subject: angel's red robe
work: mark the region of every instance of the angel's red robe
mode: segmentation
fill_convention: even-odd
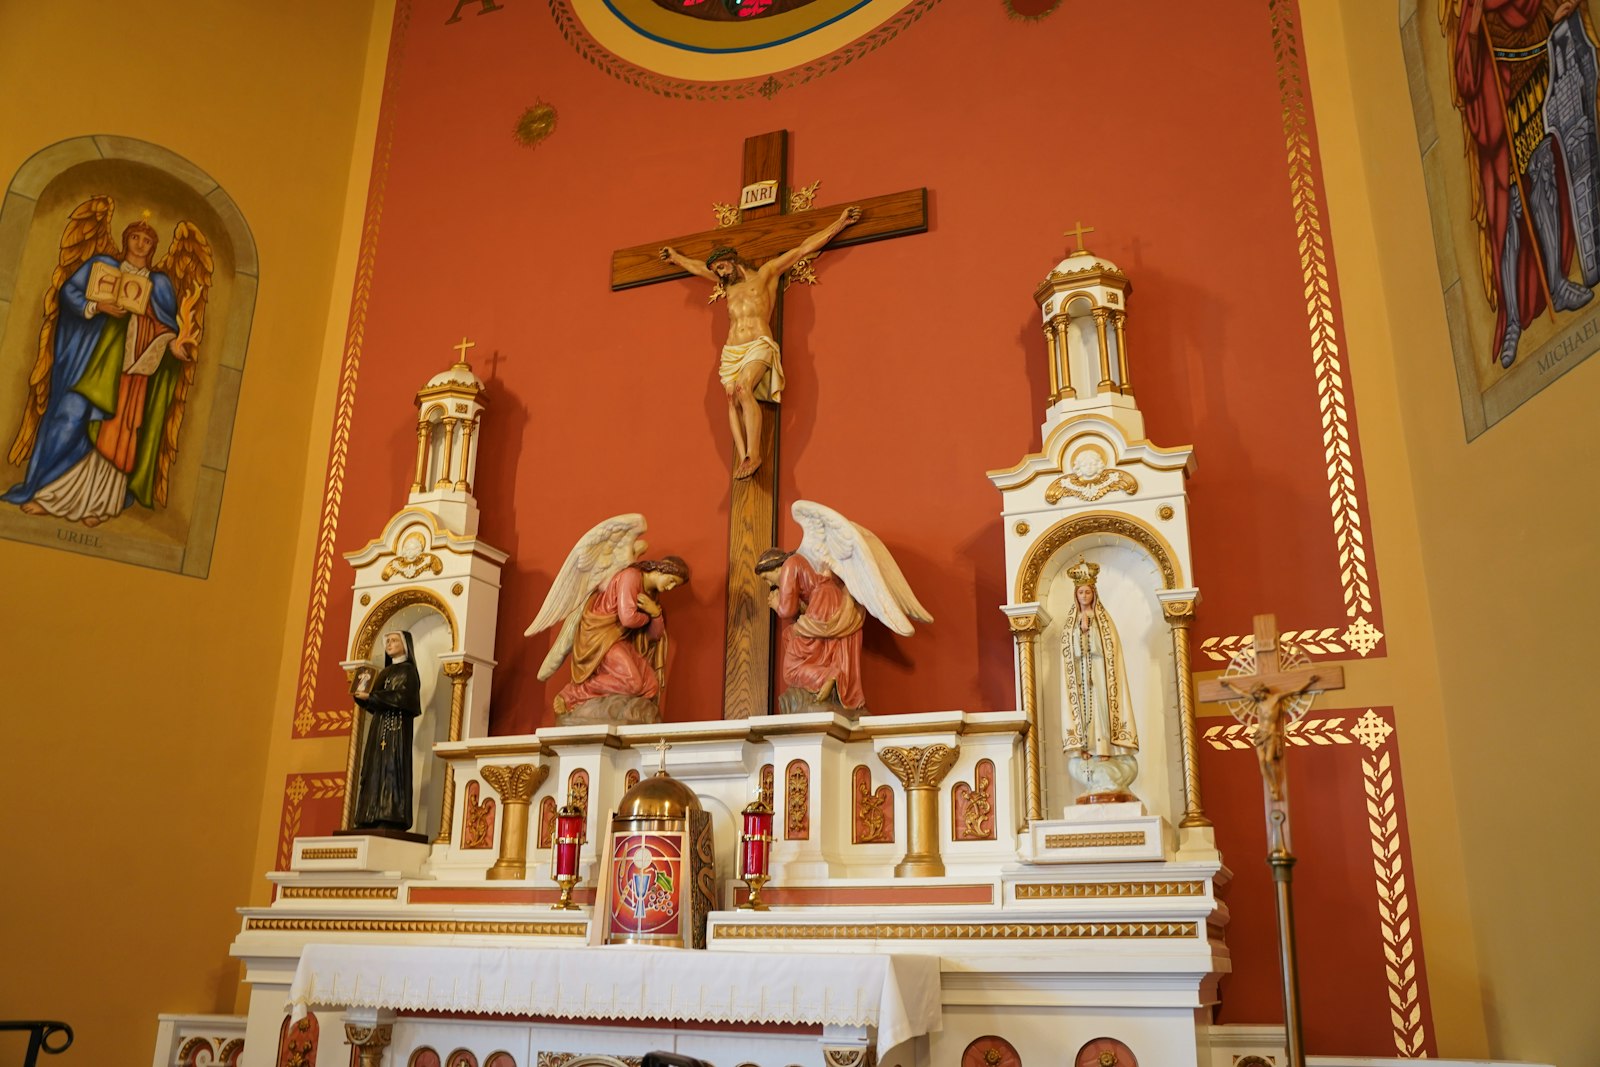
[[[776,614],[787,623],[781,662],[781,680],[816,695],[830,677],[836,679],[837,698],[846,709],[859,710],[865,706],[860,669],[864,613],[837,575],[820,576],[805,558],[793,554],[782,564],[777,592]]]

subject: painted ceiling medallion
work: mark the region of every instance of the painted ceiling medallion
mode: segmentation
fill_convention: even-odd
[[[674,13],[712,21],[732,21],[741,19],[766,17],[780,14],[819,2],[819,0],[652,0],[656,6]]]
[[[880,48],[936,6],[941,0],[648,0],[547,0],[559,32],[582,56],[614,77],[657,94],[686,99],[739,99],[757,95],[770,97],[838,69]]]

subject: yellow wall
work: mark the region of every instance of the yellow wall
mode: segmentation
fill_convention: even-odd
[[[239,827],[256,825],[260,813],[285,631],[297,630],[305,599],[289,580],[302,539],[307,456],[325,445],[310,429],[352,159],[371,3],[291,0],[261,6],[180,0],[130,5],[87,0],[76,4],[0,4],[0,176],[5,180],[40,147],[84,134],[115,133],[161,144],[209,173],[236,201],[253,230],[261,265],[261,282],[210,577],[204,581],[0,540],[7,681],[3,701],[6,756],[0,799],[11,825],[0,881],[5,966],[0,977],[0,1016],[62,1018],[76,1027],[75,1063],[146,1063],[159,1012],[232,1011],[239,970],[224,952],[237,926],[236,905],[261,892],[262,863]],[[0,1059],[17,1059],[7,1041]]]
[[[1583,826],[1592,807],[1600,728],[1584,669],[1599,579],[1593,561],[1600,510],[1592,464],[1600,451],[1600,358],[1577,368],[1470,444],[1465,442],[1394,5],[1346,0],[1337,5],[1304,4],[1307,48],[1369,484],[1395,675],[1420,904],[1441,1052],[1571,1065],[1594,1062],[1600,1047],[1600,1018],[1584,1006],[1593,1001],[1592,959],[1600,952],[1600,918],[1589,904],[1600,858]],[[1423,19],[1434,20],[1435,4],[1422,0]]]

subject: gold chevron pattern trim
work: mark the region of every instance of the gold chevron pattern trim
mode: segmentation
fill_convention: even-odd
[[[1370,707],[1360,718],[1348,722],[1344,717],[1302,718],[1291,722],[1285,729],[1285,737],[1290,744],[1302,747],[1361,744],[1373,753],[1385,743],[1395,729]],[[1243,724],[1216,725],[1205,731],[1204,739],[1214,750],[1253,749],[1251,737],[1254,727]]]
[[[953,923],[773,924],[732,923],[715,925],[712,930],[713,939],[808,940],[1020,940],[1047,939],[1180,939],[1197,937],[1197,923],[1156,922],[1152,923]]]
[[[280,888],[279,899],[336,900],[398,900],[398,889],[391,887],[363,887],[341,886],[302,887],[289,886]]]
[[[1280,642],[1294,645],[1309,656],[1324,656],[1353,652],[1365,658],[1382,640],[1385,635],[1364,616],[1360,616],[1341,630],[1340,626],[1284,631],[1280,636]],[[1216,662],[1231,662],[1235,654],[1251,645],[1253,634],[1206,638],[1201,644],[1201,652]]]
[[[253,918],[246,919],[245,928],[252,931],[334,933],[396,933],[419,934],[521,936],[587,937],[587,922],[485,922],[446,920],[309,919]]]
[[[1403,832],[1392,764],[1394,726],[1370,707],[1359,718],[1333,717],[1317,720],[1299,719],[1285,731],[1291,744],[1303,746],[1361,746],[1364,800],[1374,861],[1376,898],[1385,962],[1385,976],[1390,1004],[1390,1018],[1395,1046],[1401,1058],[1427,1058],[1431,1041],[1421,1003],[1422,976],[1416,952],[1416,935],[1410,887],[1404,861]],[[1236,735],[1233,728],[1208,730],[1206,740],[1216,750],[1239,750],[1249,748],[1248,734]]]
[[[1292,0],[1268,0],[1282,109],[1282,119],[1319,403],[1323,418],[1325,458],[1346,614],[1351,619],[1373,612],[1364,530],[1357,493],[1343,366],[1332,302],[1332,284],[1314,177],[1314,156],[1300,62],[1301,51]]]
[[[338,386],[332,440],[314,558],[306,631],[298,678],[292,737],[310,736],[319,724],[313,707],[331,586],[335,539],[347,467],[356,390],[377,255],[378,240],[397,117],[392,95],[400,77],[406,34],[412,11],[412,0],[399,0],[396,7],[369,198],[364,220],[349,321]]]
[[[1205,895],[1205,883],[1198,881],[1177,881],[1171,882],[1056,883],[1018,883],[1015,888],[1016,899],[1023,900],[1146,898],[1193,896]]]
[[[285,791],[285,803],[280,825],[276,870],[287,870],[290,865],[295,837],[299,834],[302,818],[302,807],[306,799],[338,799],[343,797],[345,792],[345,778],[341,775],[307,775],[297,774],[289,779]]]
[[[1386,961],[1385,973],[1388,986],[1394,1043],[1400,1057],[1426,1058],[1428,1041],[1420,997],[1409,888],[1404,863],[1389,752],[1363,759],[1363,774],[1376,878],[1378,911]]]

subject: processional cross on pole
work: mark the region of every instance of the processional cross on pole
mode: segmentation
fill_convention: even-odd
[[[1284,759],[1288,724],[1306,711],[1317,693],[1344,688],[1343,667],[1314,665],[1296,648],[1281,644],[1274,615],[1255,616],[1251,655],[1238,654],[1223,676],[1203,682],[1197,689],[1200,702],[1226,703],[1237,720],[1248,725],[1263,777],[1268,835],[1268,861],[1275,885],[1289,1067],[1304,1067],[1305,1059],[1300,1015],[1290,875],[1296,860],[1290,848],[1288,787]]]
[[[773,545],[777,536],[777,473],[778,443],[777,405],[763,402],[759,447],[752,443],[760,464],[753,475],[731,480],[724,676],[724,719],[737,719],[766,713],[769,700],[773,625],[767,603],[765,582],[753,572],[758,553]],[[617,290],[687,277],[687,271],[660,257],[663,246],[675,249],[686,257],[703,261],[717,246],[736,245],[741,256],[757,263],[798,246],[848,205],[817,208],[791,205],[788,193],[787,131],[778,131],[745,139],[740,220],[738,224],[618,250],[613,255],[611,287]],[[926,188],[851,201],[861,217],[832,240],[829,249],[927,231]],[[769,318],[774,341],[781,343],[781,292]]]

